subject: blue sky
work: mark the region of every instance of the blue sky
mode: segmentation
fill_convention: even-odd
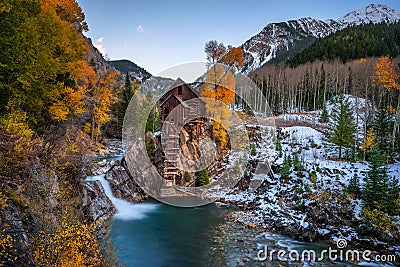
[[[175,65],[189,62],[205,60],[204,46],[207,41],[214,40],[235,46],[239,45],[260,31],[266,24],[304,17],[312,17],[320,19],[338,18],[354,10],[362,8],[372,3],[384,4],[390,7],[400,10],[400,0],[384,0],[376,2],[357,0],[296,0],[262,1],[258,0],[224,1],[212,0],[200,1],[180,1],[176,0],[166,1],[143,0],[139,1],[133,0],[78,0],[86,16],[86,20],[89,25],[89,32],[85,33],[111,59],[128,59],[147,69],[151,74],[155,75],[167,68]]]

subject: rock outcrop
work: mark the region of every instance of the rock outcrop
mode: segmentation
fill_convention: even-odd
[[[128,201],[132,203],[136,203],[148,199],[148,195],[143,191],[130,174],[127,170],[125,160],[123,159],[120,164],[119,160],[106,174],[105,178],[110,184],[115,197],[123,199]]]
[[[82,203],[84,213],[87,218],[93,222],[95,222],[99,228],[108,220],[109,220],[114,213],[115,213],[115,209],[112,203],[108,197],[107,197],[101,184],[98,180],[93,183],[84,183],[82,187],[83,194],[82,199],[83,205]]]

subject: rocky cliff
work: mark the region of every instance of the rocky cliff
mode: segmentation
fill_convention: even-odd
[[[126,200],[132,203],[136,203],[148,199],[148,195],[141,189],[127,170],[125,161],[122,157],[122,145],[120,141],[110,141],[106,148],[107,153],[100,158],[100,160],[92,164],[90,172],[93,176],[92,177],[104,175],[105,180],[109,182],[114,197]],[[108,220],[116,211],[111,200],[107,195],[100,181],[93,180],[95,181],[92,183],[83,182],[84,191],[83,200],[83,206],[85,213],[92,221],[102,224]]]
[[[82,205],[83,211],[87,219],[91,221],[96,223],[100,230],[106,221],[107,222],[115,212],[115,208],[109,198],[105,195],[104,189],[99,181],[95,181],[94,183],[82,183],[83,192],[82,199],[83,204]]]
[[[140,202],[146,200],[149,196],[143,191],[130,174],[127,170],[126,163],[124,159],[120,162],[116,162],[105,175],[105,179],[110,183],[114,196],[128,201],[134,203]]]

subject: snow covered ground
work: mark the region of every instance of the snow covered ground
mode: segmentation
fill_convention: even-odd
[[[271,138],[262,138],[256,143],[257,153],[253,158],[261,159],[267,158],[271,165],[279,168],[283,163],[285,155],[294,159],[295,155],[304,168],[302,172],[296,171],[292,165],[290,179],[282,179],[278,172],[267,175],[257,175],[256,179],[263,178],[262,185],[256,192],[235,190],[225,191],[219,191],[219,197],[223,200],[244,207],[244,211],[237,211],[232,214],[232,219],[249,226],[256,226],[266,228],[270,231],[280,232],[303,241],[312,241],[316,239],[328,240],[333,243],[342,238],[346,239],[350,245],[360,245],[361,241],[354,227],[354,221],[361,220],[361,200],[350,198],[344,194],[344,190],[353,176],[357,177],[361,187],[369,169],[369,162],[351,162],[337,160],[338,154],[338,147],[329,141],[325,133],[330,124],[320,123],[318,119],[322,111],[315,111],[301,114],[287,114],[278,116],[277,120],[290,122],[291,127],[280,127],[279,139],[282,149],[281,153],[275,149],[275,144],[271,145]],[[365,100],[347,96],[356,109],[358,105],[358,131],[360,140],[364,134],[365,108]],[[400,182],[400,162],[396,162],[387,166],[389,179],[393,178]],[[327,108],[329,112],[334,108],[332,104],[328,104]],[[296,126],[296,124],[303,125],[306,123],[310,126]],[[270,132],[261,130],[262,135]],[[396,250],[395,246],[391,250]]]

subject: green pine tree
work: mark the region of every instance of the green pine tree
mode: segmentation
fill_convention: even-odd
[[[282,146],[279,138],[276,138],[276,149],[279,153],[278,155],[280,159],[283,155]]]
[[[288,179],[290,177],[291,171],[291,158],[289,155],[288,158],[285,154],[284,159],[282,166],[280,170],[281,178]]]
[[[364,188],[362,192],[362,199],[365,207],[369,208],[371,210],[377,209],[382,210],[386,212],[390,210],[393,202],[390,198],[391,191],[389,185],[386,167],[386,155],[382,151],[375,147],[370,151],[370,168],[365,179],[365,184]]]
[[[375,116],[374,124],[374,128],[376,136],[376,138],[379,148],[380,149],[384,151],[389,151],[391,147],[390,145],[390,141],[392,129],[392,124],[391,117],[388,112],[386,108],[379,108]]]
[[[257,152],[256,148],[254,144],[252,144],[250,153],[252,157],[253,156],[256,156]]]
[[[314,184],[313,185],[315,189],[317,185],[317,174],[315,170],[312,170],[310,173],[309,177],[310,181]]]
[[[338,153],[339,151],[339,159],[343,158],[342,157],[342,147],[350,147],[354,146],[354,135],[356,131],[356,126],[354,120],[353,112],[351,109],[350,101],[345,98],[343,94],[340,94],[337,98],[331,115],[333,122],[334,129],[330,140],[339,146]]]
[[[196,172],[195,175],[196,176],[195,185],[197,187],[205,186],[210,184],[208,169],[206,168],[204,169]]]
[[[145,131],[148,132],[155,132],[159,130],[161,126],[160,121],[161,114],[160,113],[156,107],[155,107],[153,108],[152,108],[149,115],[147,119]]]
[[[346,188],[345,190],[346,192],[355,196],[358,197],[361,195],[361,191],[359,183],[359,179],[357,175],[358,174],[354,174],[352,178],[350,179],[349,184]]]
[[[305,170],[303,165],[302,164],[299,159],[298,154],[295,154],[293,161],[294,170],[296,171],[298,177],[304,177],[304,170]]]
[[[318,120],[322,123],[326,123],[329,122],[329,116],[328,112],[326,108],[326,104],[325,102],[323,108],[320,118],[320,120]]]
[[[127,72],[125,79],[125,83],[122,91],[120,96],[120,100],[118,104],[118,116],[120,125],[122,125],[122,124],[126,110],[132,97],[135,93],[138,90],[139,86],[136,81],[137,80],[133,80],[133,82],[131,82],[129,74]]]

